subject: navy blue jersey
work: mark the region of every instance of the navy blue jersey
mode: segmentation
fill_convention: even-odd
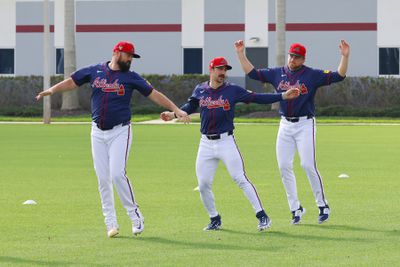
[[[206,134],[219,134],[231,131],[235,128],[233,124],[234,116],[235,104],[239,102],[249,103],[251,102],[263,104],[268,104],[282,100],[282,94],[253,93],[237,85],[225,82],[218,88],[214,89],[209,86],[209,82],[205,82],[197,85],[187,103],[180,108],[190,114],[200,108],[201,126],[201,133]]]
[[[280,102],[280,114],[288,117],[315,116],[315,108],[314,99],[317,89],[322,86],[341,81],[346,77],[339,76],[338,72],[334,72],[325,70],[313,69],[304,65],[298,70],[294,71],[290,71],[287,66],[278,68],[258,69],[253,69],[248,75],[250,78],[272,84],[277,92],[284,92],[291,88],[299,88],[301,92],[299,97],[294,99]]]
[[[109,62],[89,66],[78,70],[71,74],[71,77],[78,86],[80,86],[86,83],[90,83],[92,90],[91,100],[92,120],[103,128],[110,129],[114,126],[122,123],[127,122],[131,119],[131,112],[130,103],[134,88],[137,89],[142,95],[147,96],[152,92],[153,88],[148,82],[135,72],[131,71],[124,72],[111,70],[108,65]]]

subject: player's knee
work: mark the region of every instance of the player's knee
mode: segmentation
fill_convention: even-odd
[[[100,193],[109,191],[111,187],[112,190],[112,183],[110,179],[99,179],[98,185],[98,189]]]
[[[98,184],[99,188],[102,187],[109,185],[109,184],[111,181],[110,177],[106,175],[101,174],[97,174],[98,180]]]
[[[303,170],[307,172],[312,171],[315,169],[315,166],[313,162],[301,162],[301,166],[303,169]]]
[[[285,162],[281,162],[283,163],[279,163],[279,169],[281,173],[290,172],[293,170],[293,165],[291,163]]]
[[[113,170],[115,171],[111,171],[111,176],[112,180],[121,179],[126,179],[125,176],[126,178],[125,171],[123,170]]]
[[[245,174],[240,174],[232,176],[232,178],[237,185],[241,188],[247,184],[248,182],[248,181],[244,175]]]
[[[199,191],[202,192],[210,191],[211,189],[211,184],[203,182],[200,182],[199,185]]]

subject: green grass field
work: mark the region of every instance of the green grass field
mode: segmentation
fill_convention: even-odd
[[[90,113],[86,115],[67,116],[57,117],[52,117],[51,120],[53,122],[90,122],[92,121]],[[43,117],[25,117],[5,116],[0,116],[0,122],[41,122],[43,121]],[[132,118],[133,123],[134,122],[139,122],[157,119],[160,117],[160,114],[135,114]],[[396,121],[400,123],[400,120]],[[388,118],[384,119],[385,120]]]
[[[273,222],[272,228],[265,232],[256,232],[257,221],[250,205],[221,164],[215,177],[214,188],[217,206],[222,216],[224,231],[206,232],[201,230],[208,222],[208,217],[201,203],[198,192],[193,190],[197,185],[194,168],[199,138],[199,125],[133,125],[133,145],[129,160],[128,173],[145,218],[146,227],[142,236],[132,237],[130,223],[118,199],[117,210],[121,230],[118,238],[108,239],[106,234],[90,151],[90,125],[0,125],[1,148],[0,199],[0,266],[400,266],[400,208],[399,203],[400,181],[400,126],[352,126],[318,125],[317,152],[318,166],[323,177],[326,191],[332,210],[331,220],[322,226],[317,224],[317,211],[308,181],[296,157],[295,164],[300,198],[307,211],[301,225],[292,227],[286,197],[279,175],[275,157],[275,139],[278,125],[237,125],[235,135],[245,161],[247,174],[257,188],[265,207]],[[37,201],[39,205],[21,205],[28,198]],[[349,179],[337,178],[340,173],[349,174]]]
[[[386,117],[337,117],[333,116],[325,117],[318,117],[318,122],[325,123],[336,123],[334,124],[343,123],[385,123],[400,124],[400,118]],[[67,116],[57,117],[52,117],[51,120],[53,122],[91,122],[91,118],[90,113],[86,115]],[[278,123],[280,119],[277,115],[277,117],[268,118],[268,117],[261,118],[239,117],[235,117],[235,122],[244,123]],[[4,116],[0,116],[0,122],[42,122],[44,118],[40,117],[26,117]],[[135,114],[131,117],[133,122],[140,122],[159,119],[160,114]],[[195,122],[200,122],[200,118],[198,113],[191,115],[192,121]]]

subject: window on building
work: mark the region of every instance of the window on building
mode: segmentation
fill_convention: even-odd
[[[57,48],[56,51],[56,74],[64,74],[64,49],[62,48]]]
[[[266,47],[247,47],[245,51],[246,51],[246,55],[254,67],[258,69],[265,68],[266,65],[268,65],[268,48]],[[265,92],[265,86],[264,84],[250,78],[246,75],[245,79],[246,89],[257,92]]]
[[[0,74],[14,74],[14,49],[0,49]]]
[[[400,74],[399,69],[399,62],[400,64],[399,57],[399,48],[379,48],[379,74],[382,75],[398,75]]]
[[[203,53],[202,48],[184,48],[184,74],[201,74],[203,73],[202,68],[202,63]]]

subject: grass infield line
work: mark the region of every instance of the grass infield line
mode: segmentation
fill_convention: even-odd
[[[337,126],[400,126],[400,123],[393,123],[381,122],[383,123],[375,122],[370,123],[366,122],[317,122],[317,125],[325,125],[330,126],[328,125]],[[133,125],[139,124],[154,125],[181,125],[184,123],[178,122],[169,123],[161,121],[150,121],[136,122],[132,122]],[[275,122],[236,122],[235,125],[278,125],[279,121]],[[17,124],[30,125],[34,125],[45,124],[42,122],[33,122],[11,121],[0,121],[0,125],[3,124]],[[56,121],[58,122],[52,122],[49,124],[62,125],[88,125],[92,122],[62,122]],[[200,122],[191,122],[190,124],[196,125],[200,125]]]

